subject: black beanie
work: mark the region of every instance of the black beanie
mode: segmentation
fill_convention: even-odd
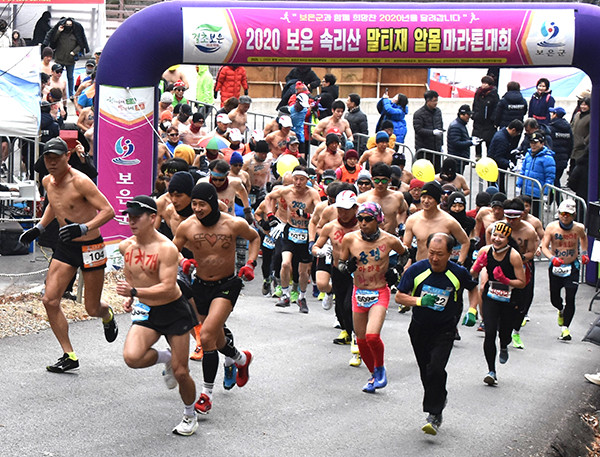
[[[207,202],[211,208],[211,213],[199,221],[206,226],[210,226],[214,225],[218,222],[220,215],[217,191],[215,187],[211,184],[206,182],[200,182],[192,189],[191,196],[192,200],[197,199]]]
[[[194,188],[194,179],[190,173],[185,171],[179,171],[174,174],[171,178],[168,188],[169,193],[173,192],[177,192],[185,194],[191,196],[192,189]]]
[[[484,191],[477,194],[475,201],[477,207],[481,208],[489,205],[491,201],[491,195],[485,191]]]
[[[465,195],[461,192],[457,191],[458,192],[454,192],[449,196],[448,201],[448,208],[450,208],[454,203],[458,203],[463,204],[466,208],[466,199]]]
[[[255,148],[255,152],[262,153],[268,153],[269,151],[269,144],[264,140],[259,140],[256,144]]]
[[[504,193],[500,192],[498,192],[492,196],[490,205],[491,207],[498,206],[503,206],[503,202],[507,199],[507,197]]]
[[[421,196],[428,195],[435,199],[438,204],[441,201],[442,189],[441,185],[436,181],[431,181],[426,183],[423,187],[421,191]]]

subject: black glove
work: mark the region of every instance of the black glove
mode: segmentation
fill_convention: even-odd
[[[385,278],[387,283],[389,287],[396,286],[398,282],[398,273],[395,267],[390,267],[385,274]]]
[[[68,219],[65,219],[68,225],[61,227],[59,231],[59,237],[63,242],[67,242],[80,237],[84,235],[88,232],[88,227],[84,224],[74,223]]]
[[[269,222],[270,227],[274,227],[278,225],[280,222],[280,221],[273,213],[269,213],[267,216],[268,224]]]
[[[346,272],[349,274],[351,274],[356,271],[357,267],[357,259],[356,257],[352,257],[346,261],[340,261],[338,265],[338,270],[342,272]]]
[[[254,218],[252,212],[252,208],[250,207],[245,207],[243,211],[244,211],[244,217],[249,224],[252,225],[254,221]]]
[[[37,225],[30,229],[22,233],[19,238],[19,242],[24,245],[29,245],[33,241],[39,237],[43,231],[41,224],[37,224]]]
[[[214,98],[216,99],[218,95],[218,91],[214,91]]]
[[[297,208],[296,213],[299,217],[309,219],[311,215],[309,213],[302,209],[298,209]]]
[[[259,222],[260,227],[266,232],[267,232],[271,229],[271,225],[270,225],[268,220],[264,219]]]
[[[312,250],[315,244],[315,241],[310,241],[308,245],[309,254],[310,252],[312,255]]]

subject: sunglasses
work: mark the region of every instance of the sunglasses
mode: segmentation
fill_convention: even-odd
[[[177,133],[172,133],[167,135],[170,137],[177,137],[180,135]]]
[[[371,182],[369,181],[360,181],[362,182],[357,182],[357,185],[362,186],[367,185],[371,185]]]
[[[449,191],[447,190],[442,192],[444,193],[442,194],[446,195],[450,195],[453,191]]]
[[[564,216],[573,216],[573,214],[566,212],[560,212],[559,215]]]
[[[178,88],[173,90],[177,91],[175,92],[181,91],[182,92],[185,90],[182,88]]]
[[[330,184],[335,180],[333,179],[324,179],[323,181],[326,185]]]
[[[227,179],[225,178],[221,178],[211,177],[211,180],[213,181],[222,182],[220,181],[224,181]]]
[[[58,70],[60,71],[53,71],[58,74],[62,74],[63,72],[63,70]]]
[[[387,184],[389,181],[389,179],[387,178],[373,178],[373,182],[376,184]]]
[[[366,223],[372,222],[376,219],[375,218],[374,216],[359,216],[361,215],[357,216],[357,220],[360,222],[364,222],[362,221],[368,222]]]

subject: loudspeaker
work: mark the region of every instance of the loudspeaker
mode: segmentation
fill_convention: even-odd
[[[595,202],[589,202],[587,210],[586,225],[588,236],[592,237],[596,239],[600,240],[600,200]]]

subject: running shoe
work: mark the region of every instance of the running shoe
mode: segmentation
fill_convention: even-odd
[[[349,365],[354,367],[358,367],[362,364],[362,360],[361,359],[360,354],[353,354],[352,357],[349,362]]]
[[[484,378],[483,382],[489,385],[490,386],[494,386],[498,384],[496,373],[492,371],[490,371]]]
[[[188,416],[184,414],[182,421],[172,430],[173,434],[184,436],[190,436],[195,433],[198,427],[198,423],[196,413],[192,416]]]
[[[570,334],[570,332],[568,328],[565,328],[558,339],[564,341],[570,341],[572,338]]]
[[[118,327],[114,315],[114,313],[111,307],[109,307],[112,316],[111,320],[107,323],[103,323],[105,338],[109,343],[113,342],[116,340],[118,333]]]
[[[339,345],[344,345],[351,344],[352,340],[351,336],[350,336],[346,330],[341,330],[340,335],[339,333],[338,337],[333,340],[333,343]]]
[[[501,348],[499,354],[499,361],[501,364],[505,364],[508,361],[509,357],[508,348]]]
[[[225,390],[231,390],[236,384],[236,379],[237,369],[235,364],[228,366],[224,366],[224,373],[223,386]]]
[[[316,284],[313,284],[312,288],[312,292],[313,298],[318,298],[320,293]]]
[[[283,296],[276,304],[275,306],[280,307],[289,307],[290,305],[290,298],[286,296]]]
[[[422,431],[430,435],[436,435],[442,422],[442,414],[429,414],[426,420],[426,424],[422,427]]]
[[[404,313],[408,312],[410,309],[410,307],[402,305],[399,305],[398,308],[398,312],[403,314]]]
[[[294,290],[293,289],[290,293],[290,301],[293,303],[298,303],[299,293],[298,291]]]
[[[277,285],[272,295],[272,298],[279,298],[281,297],[283,293],[281,285]]]
[[[482,320],[479,326],[478,325],[477,331],[484,332],[485,330],[485,326],[483,321]]]
[[[564,318],[563,313],[562,311],[558,311],[558,315],[557,320],[558,326],[564,326]]]
[[[196,361],[201,361],[203,357],[203,349],[201,344],[198,344],[190,355],[190,359]]]
[[[599,385],[600,385],[600,373],[595,373],[597,374],[584,374],[585,379],[594,384]]]
[[[271,294],[271,280],[269,279],[264,279],[263,282],[262,290],[262,294],[263,296],[267,296]]]
[[[524,349],[524,345],[519,334],[517,333],[513,333],[512,335],[513,347],[520,349]]]
[[[307,314],[309,311],[309,307],[308,309],[307,303],[305,298],[304,298],[297,300],[297,303],[299,307],[299,312],[302,313]]]
[[[178,384],[173,372],[171,361],[170,360],[164,364],[164,369],[162,372],[163,379],[168,389],[173,389],[178,386],[176,385]]]
[[[382,367],[375,367],[373,375],[375,380],[374,383],[375,388],[378,389],[383,388],[387,386],[387,380],[386,371],[384,366],[380,366]]]
[[[205,415],[208,414],[212,407],[212,402],[210,398],[206,394],[202,393],[199,398],[197,402],[195,404],[195,410],[197,413]]]
[[[327,293],[329,294],[325,294],[325,296],[323,299],[322,303],[322,307],[324,310],[328,310],[332,308],[333,304],[334,297],[332,293]]]
[[[65,373],[65,372],[79,369],[79,361],[71,359],[67,353],[64,353],[62,357],[59,358],[57,362],[53,365],[45,367],[47,370],[54,373]]]
[[[246,362],[244,365],[240,365],[236,364],[237,370],[236,381],[237,385],[241,388],[248,382],[249,378],[249,373],[248,368],[253,359],[252,354],[248,351],[243,351],[246,356]]]
[[[354,354],[359,354],[359,350],[356,339],[356,335],[353,333],[352,332],[351,347],[351,353]]]
[[[326,293],[322,292],[321,291],[317,297],[318,300],[320,301],[324,300],[324,299],[326,295]]]
[[[454,340],[457,341],[461,341],[461,336],[458,330],[458,328],[455,329]]]
[[[368,393],[375,393],[375,378],[372,376],[363,387],[362,390],[363,392]]]

